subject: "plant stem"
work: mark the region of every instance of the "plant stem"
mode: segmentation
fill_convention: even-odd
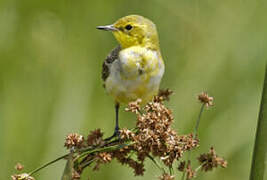
[[[66,164],[64,170],[61,180],[72,180],[73,168],[74,164],[73,159],[73,150],[71,150],[71,154],[70,152],[68,156],[67,160],[68,159]]]
[[[29,173],[30,176],[39,171],[52,164],[56,162],[69,156],[70,153],[66,154],[57,158],[57,159],[51,161],[45,164],[34,170]]]
[[[267,153],[267,143],[266,139],[267,135],[267,63],[266,65],[265,74],[265,78],[263,86],[263,87],[260,110],[258,120],[256,135],[254,149],[250,174],[250,180],[263,180],[267,173],[266,171]]]
[[[193,136],[195,138],[197,137],[198,131],[199,126],[201,117],[204,110],[205,104],[203,103],[200,109],[200,110],[196,123]],[[188,155],[187,160],[185,165],[185,167],[190,159],[191,153],[191,152],[190,150],[188,153]],[[184,169],[183,174],[181,179],[184,180],[186,172]]]
[[[202,104],[198,117],[198,118],[196,122],[194,133],[194,138],[196,138],[198,133],[198,130],[200,122],[201,117],[204,110],[205,104]]]
[[[134,143],[130,143],[128,144],[117,144],[110,146],[106,146],[93,149],[89,149],[88,151],[83,151],[83,154],[80,155],[80,157],[84,157],[86,155],[91,154],[96,152],[100,152],[107,151],[107,152],[109,151],[116,150],[118,148],[123,148],[123,147],[132,145]]]
[[[88,166],[96,160],[94,159],[90,159],[92,160],[86,161],[82,164],[81,165],[81,169],[83,169]]]
[[[195,170],[195,172],[199,171],[201,168],[203,164],[199,165]]]
[[[166,173],[164,168],[160,166],[158,162],[150,155],[148,155],[148,157],[157,167],[158,168],[164,172],[162,173]]]
[[[169,166],[169,171],[170,175],[173,175],[173,167],[172,166],[173,165]]]
[[[66,154],[59,157],[54,160],[51,161],[41,166],[27,174],[31,175],[30,176],[45,168],[50,165],[58,161],[67,157],[72,153],[84,153],[82,154],[81,154],[79,158],[83,157],[84,155],[88,155],[88,154],[97,152],[108,151],[118,148],[130,145],[132,145],[132,143],[128,143],[130,144],[118,144],[110,146],[93,147],[90,147],[82,149],[77,150],[77,151]],[[105,145],[107,145],[106,143]]]

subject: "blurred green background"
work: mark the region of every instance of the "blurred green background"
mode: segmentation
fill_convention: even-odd
[[[200,173],[198,180],[226,180],[248,179],[261,94],[264,71],[264,65],[267,54],[267,42],[266,5],[263,0],[252,1],[246,0],[178,0],[157,0],[151,1],[131,0],[94,1],[82,0],[22,0],[0,0],[0,179],[10,179],[10,175],[15,173],[14,166],[17,162],[24,163],[26,171],[32,170],[40,165],[65,153],[64,138],[69,132],[78,132],[85,135],[90,131],[99,127],[109,136],[113,131],[114,123],[114,111],[112,98],[107,95],[102,87],[101,74],[101,66],[105,57],[117,43],[111,33],[96,30],[96,26],[110,24],[122,16],[133,14],[140,14],[154,21],[157,26],[159,33],[162,53],[166,64],[166,71],[160,87],[169,88],[175,92],[167,106],[174,110],[175,121],[174,128],[180,133],[188,133],[192,131],[201,105],[196,101],[196,95],[202,91],[206,91],[215,98],[215,106],[204,112],[200,126],[200,133],[201,145],[197,153],[207,152],[210,146],[214,146],[218,154],[226,158],[229,164],[228,169],[220,169],[207,173]],[[134,177],[131,169],[123,167],[115,161],[95,173],[88,169],[81,179],[126,179],[130,180],[153,179],[160,175],[159,170],[148,161],[146,165],[147,170],[144,177]],[[65,162],[61,161],[40,172],[36,177],[39,180],[60,179]],[[121,127],[133,127],[135,123],[134,115],[120,111]]]

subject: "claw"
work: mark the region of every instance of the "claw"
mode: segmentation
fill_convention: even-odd
[[[104,141],[108,141],[113,140],[111,139],[118,137],[116,138],[120,139],[120,135],[119,128],[116,128],[112,136],[108,137],[109,138],[104,139]]]

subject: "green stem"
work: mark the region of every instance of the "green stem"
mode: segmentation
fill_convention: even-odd
[[[82,170],[83,169],[88,166],[96,160],[97,159],[92,159],[88,161],[87,161],[82,164],[81,165]]]
[[[196,122],[194,133],[194,138],[196,138],[198,133],[198,130],[200,122],[201,117],[204,110],[205,104],[203,103],[200,110],[197,121]]]
[[[184,169],[183,174],[181,179],[184,180],[186,171]],[[186,165],[186,164],[185,163],[185,165]]]
[[[107,146],[99,148],[95,147],[90,147],[82,149],[80,149],[75,152],[72,153],[76,153],[84,153],[82,154],[81,154],[79,158],[84,157],[84,155],[87,155],[91,153],[100,152],[108,150],[111,151],[109,150],[114,150],[119,147],[121,147],[122,149],[122,147],[131,145],[134,143],[130,143],[128,144],[118,144],[111,146]],[[31,175],[30,176],[45,168],[50,165],[56,162],[69,156],[71,153],[70,153],[63,155],[41,166],[34,170],[27,174]]]
[[[160,166],[158,162],[150,155],[148,155],[148,157],[156,166],[156,167],[162,171],[164,172],[162,173],[166,173],[164,168]]]
[[[194,135],[193,135],[195,139],[197,137],[198,131],[199,126],[201,117],[204,110],[205,104],[203,103],[200,110],[196,123],[194,131]],[[190,160],[191,152],[192,151],[189,151],[186,163]],[[184,171],[183,170],[183,174],[181,179],[184,180],[186,172]],[[185,164],[185,165],[186,166],[188,164]]]
[[[250,180],[262,180],[265,178],[263,177],[267,175],[267,169],[266,165],[267,159],[267,143],[266,139],[267,135],[267,63],[266,65],[265,74],[265,78],[263,86],[263,87],[260,110],[258,120],[256,135],[254,149],[252,162],[250,176]]]
[[[204,163],[200,165],[194,170],[195,172],[195,176],[196,176],[198,172],[202,167],[202,166]]]
[[[198,166],[195,170],[195,172],[198,172],[201,168],[203,165],[204,164],[206,163],[202,163],[202,164]]]
[[[57,158],[57,159],[51,161],[45,164],[34,170],[29,173],[30,176],[39,171],[52,164],[56,162],[69,156],[70,153],[66,154]]]
[[[169,171],[170,175],[173,175],[173,168],[171,164],[169,167]]]
[[[80,155],[80,157],[84,157],[86,155],[98,152],[109,151],[115,150],[119,148],[123,148],[123,147],[132,145],[133,143],[134,142],[127,144],[118,144],[111,146],[107,146],[99,148],[94,149],[87,151],[83,151],[84,153]]]

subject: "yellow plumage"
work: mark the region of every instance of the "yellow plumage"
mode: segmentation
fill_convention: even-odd
[[[105,82],[105,86],[108,93],[114,97],[117,102],[122,103],[128,103],[129,101],[133,101],[139,98],[142,99],[142,102],[145,103],[150,100],[151,100],[153,96],[157,94],[159,87],[161,78],[163,74],[164,70],[164,65],[159,53],[159,52],[142,47],[137,46],[133,46],[122,50],[119,53],[119,60],[115,62],[111,65],[110,74]]]
[[[153,96],[157,94],[162,76],[164,72],[164,64],[161,56],[157,31],[153,22],[141,16],[135,15],[130,15],[120,19],[112,25],[99,27],[99,29],[111,30],[121,46],[120,51],[117,52],[117,58],[110,64],[108,64],[109,72],[108,76],[105,80],[104,84],[107,91],[110,95],[114,97],[115,101],[119,103],[127,103],[135,100],[139,98],[145,103],[153,98]]]

